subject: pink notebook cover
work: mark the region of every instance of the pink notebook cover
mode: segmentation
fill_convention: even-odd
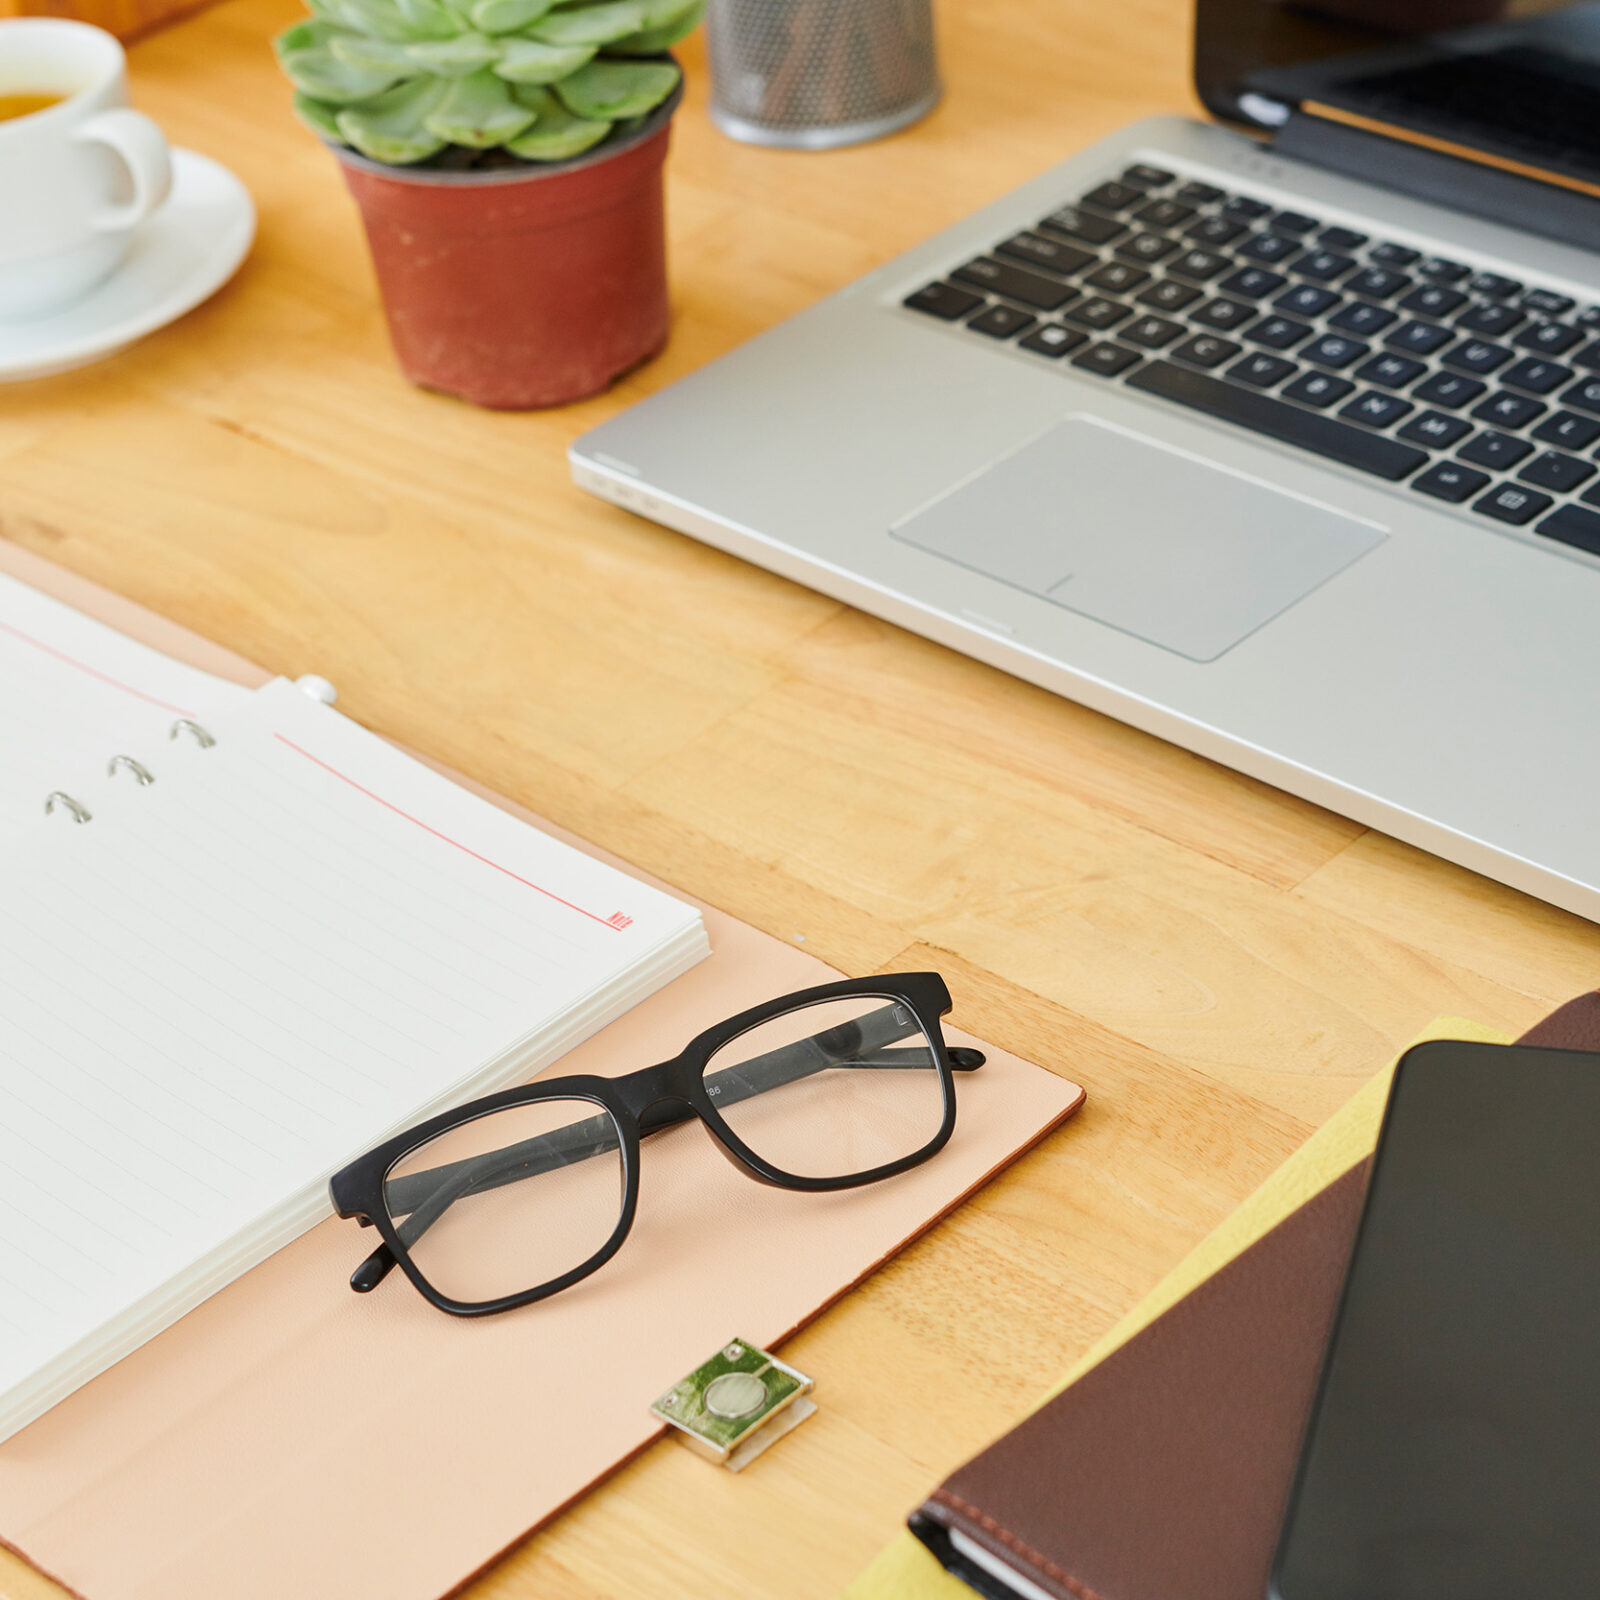
[[[87,1600],[427,1600],[450,1591],[659,1433],[648,1404],[732,1334],[777,1345],[1079,1107],[1084,1093],[1075,1084],[992,1049],[986,1067],[959,1080],[959,1126],[950,1147],[920,1169],[881,1185],[828,1197],[784,1193],[741,1177],[695,1124],[650,1140],[644,1151],[639,1219],[623,1253],[590,1281],[543,1305],[473,1323],[440,1315],[395,1276],[371,1296],[353,1296],[345,1281],[372,1241],[348,1222],[327,1220],[0,1446],[0,1540]],[[818,959],[706,906],[713,956],[564,1058],[554,1071],[617,1074],[671,1055],[700,1028],[763,999],[837,976]],[[247,684],[267,676],[231,653],[25,553],[0,545],[0,569],[173,656]],[[485,795],[512,813],[569,838],[506,800]]]

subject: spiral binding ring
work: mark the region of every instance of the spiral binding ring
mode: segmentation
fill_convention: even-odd
[[[58,804],[68,811],[76,824],[83,824],[92,820],[92,813],[76,799],[62,791],[52,791],[46,799],[44,809],[47,815],[53,813]]]
[[[202,726],[190,718],[179,718],[171,726],[169,733],[169,740],[176,740],[182,730],[192,734],[199,747],[203,749],[214,747],[216,739]]]
[[[123,754],[114,756],[108,764],[108,776],[115,776],[119,768],[125,768],[133,774],[139,786],[148,786],[154,783],[154,777],[144,765],[132,757]]]

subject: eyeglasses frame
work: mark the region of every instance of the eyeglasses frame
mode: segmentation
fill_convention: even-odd
[[[381,1143],[334,1174],[328,1187],[336,1215],[376,1228],[385,1246],[358,1268],[350,1286],[360,1292],[372,1289],[396,1264],[427,1302],[448,1314],[465,1317],[487,1316],[531,1304],[563,1291],[599,1270],[618,1253],[635,1223],[638,1203],[642,1138],[697,1117],[725,1158],[758,1182],[797,1192],[824,1193],[864,1186],[904,1173],[940,1152],[952,1137],[956,1115],[954,1071],[959,1067],[943,1037],[941,1020],[954,1006],[948,988],[939,973],[921,972],[844,980],[785,995],[749,1009],[700,1033],[675,1057],[615,1078],[574,1074],[499,1091],[423,1121]],[[441,1293],[423,1274],[400,1237],[383,1197],[388,1174],[407,1156],[447,1132],[498,1112],[557,1100],[586,1100],[611,1117],[623,1163],[622,1205],[618,1223],[607,1241],[585,1262],[543,1285],[486,1301],[461,1301]],[[753,1029],[778,1017],[826,1002],[858,998],[880,999],[907,1007],[928,1041],[944,1099],[940,1128],[921,1149],[862,1173],[826,1178],[793,1175],[760,1157],[726,1124],[704,1082],[710,1058]],[[957,1050],[960,1070],[971,1070],[983,1062],[980,1052]]]

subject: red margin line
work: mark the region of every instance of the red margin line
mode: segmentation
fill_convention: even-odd
[[[188,709],[165,702],[103,672],[39,640],[0,620],[0,630],[79,670],[150,704],[182,716],[192,715]]]
[[[437,838],[544,896],[614,932],[625,931],[613,923],[568,901],[484,856],[406,812],[293,742],[280,732],[275,732],[274,737],[294,751],[364,795]]]

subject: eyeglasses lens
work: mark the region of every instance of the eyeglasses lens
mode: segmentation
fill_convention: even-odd
[[[833,1178],[860,1175],[923,1151],[938,1135],[945,1115],[945,1090],[930,1041],[910,1008],[887,997],[865,996],[813,1004],[764,1022],[721,1048],[708,1062],[703,1080],[713,1103],[731,1130],[758,1156],[783,1173],[796,1177]]]

